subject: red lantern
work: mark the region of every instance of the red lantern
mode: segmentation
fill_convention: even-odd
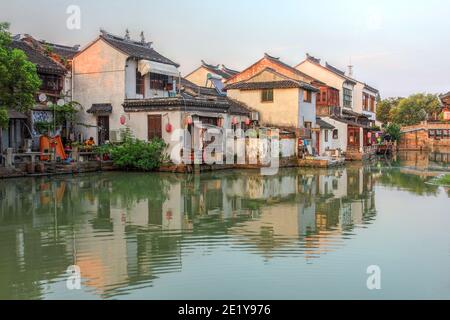
[[[169,123],[167,124],[165,130],[166,128],[166,132],[171,133],[173,129],[173,126]]]
[[[232,119],[232,124],[234,125],[238,123],[237,119],[238,118],[234,117]]]
[[[122,115],[120,118],[120,123],[121,125],[125,125],[126,121],[126,119],[125,115]]]
[[[372,137],[372,133],[370,132],[368,132],[368,135],[367,135],[369,139]]]
[[[188,125],[192,124],[193,120],[192,122],[192,118],[193,117],[189,116],[186,118],[186,122]]]
[[[245,123],[247,125],[251,124],[250,123],[250,119],[248,118],[246,118]]]

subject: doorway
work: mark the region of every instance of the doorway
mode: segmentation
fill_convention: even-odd
[[[97,117],[98,135],[98,145],[102,145],[106,143],[106,141],[109,141],[109,116],[99,116]]]
[[[348,130],[348,146],[349,148],[358,149],[360,148],[360,128],[358,127],[350,127],[349,125]]]

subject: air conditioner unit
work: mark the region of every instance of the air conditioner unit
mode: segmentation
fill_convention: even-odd
[[[251,112],[251,120],[254,121],[259,121],[259,112]]]
[[[109,140],[111,143],[115,143],[122,142],[122,132],[119,130],[110,130],[109,135]]]

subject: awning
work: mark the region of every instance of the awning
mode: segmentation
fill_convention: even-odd
[[[89,109],[85,112],[90,113],[112,113],[112,105],[110,104],[93,104],[90,109]]]
[[[149,73],[154,73],[177,77],[179,76],[179,72],[177,68],[173,65],[165,64],[153,61],[147,60],[139,60],[138,65],[138,70],[141,74],[143,76]]]

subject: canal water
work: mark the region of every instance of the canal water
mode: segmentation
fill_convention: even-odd
[[[429,183],[437,173],[449,170],[447,157],[417,153],[406,153],[391,161],[378,161],[369,165],[353,164],[334,169],[284,169],[274,176],[261,176],[258,171],[224,171],[197,176],[151,173],[105,173],[0,181],[0,299],[420,299],[450,299],[450,190]],[[376,266],[379,290],[369,290],[367,284],[369,266]]]

